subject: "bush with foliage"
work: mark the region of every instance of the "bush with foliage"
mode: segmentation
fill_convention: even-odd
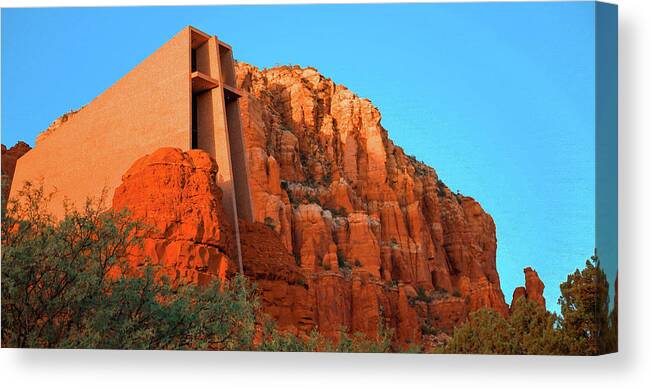
[[[602,353],[616,351],[616,326],[612,321],[609,312],[609,285],[605,274],[600,265],[599,259],[596,253],[586,262],[586,266],[582,271],[577,270],[572,274],[568,275],[567,280],[560,285],[561,295],[558,302],[561,308],[562,319],[561,326],[568,349],[568,353],[574,355],[597,355]],[[615,310],[612,315],[616,315]]]
[[[392,352],[392,341],[394,333],[393,329],[386,329],[380,322],[378,325],[377,337],[371,338],[362,333],[349,334],[345,327],[341,327],[339,334],[339,340],[335,343],[324,337],[315,328],[307,337],[299,337],[292,334],[279,331],[275,328],[275,324],[271,321],[266,322],[262,341],[257,350],[264,351],[314,352],[380,353]]]
[[[254,288],[242,274],[224,282],[214,281],[205,286],[189,285],[174,286],[150,263],[134,268],[127,259],[128,250],[141,243],[149,228],[131,219],[127,213],[103,209],[100,202],[88,201],[80,211],[67,209],[63,218],[57,220],[46,210],[51,196],[44,193],[43,188],[28,183],[18,193],[18,201],[7,202],[2,214],[2,323],[1,339],[3,347],[141,349],[181,349],[368,352],[392,352],[393,330],[379,326],[376,338],[369,338],[360,333],[350,335],[343,328],[335,345],[315,331],[304,338],[276,330],[272,321],[261,330],[256,324],[265,321]],[[549,313],[540,305],[522,298],[515,302],[509,318],[486,308],[472,313],[466,323],[456,328],[449,342],[438,352],[490,354],[558,354],[591,355],[617,350],[617,310],[609,311],[608,282],[596,255],[586,262],[586,267],[569,275],[561,285],[560,315]],[[430,301],[432,297],[419,287],[415,300]],[[436,328],[426,326],[424,334],[436,334]],[[348,264],[341,255],[338,262]]]
[[[270,320],[261,333],[257,323],[265,321],[254,288],[244,276],[238,275],[225,282],[214,281],[205,286],[191,285],[175,286],[150,263],[134,268],[127,259],[128,250],[141,243],[149,229],[141,223],[132,220],[127,213],[103,209],[100,201],[88,201],[80,212],[69,208],[61,220],[57,220],[46,210],[52,195],[46,195],[41,187],[26,184],[19,193],[18,200],[9,202],[2,218],[2,327],[1,338],[3,347],[40,348],[159,349],[384,352],[390,351],[393,332],[380,327],[378,339],[370,339],[360,334],[349,335],[342,330],[339,343],[334,346],[316,331],[304,338],[277,331]]]
[[[518,347],[519,353],[531,355],[543,355],[566,354],[566,348],[563,344],[562,334],[559,330],[560,322],[560,318],[557,314],[548,312],[546,309],[537,303],[522,297],[515,302],[510,318],[510,324],[513,330],[514,340]]]
[[[275,230],[276,225],[275,224],[274,219],[268,216],[264,218],[264,224],[268,227],[273,230]]]
[[[144,349],[198,349],[239,350],[252,348],[258,304],[247,280],[239,275],[224,285],[216,281],[205,287],[191,285],[175,287],[164,277],[158,277],[155,266],[147,264],[137,269],[130,267],[126,257],[128,248],[139,244],[146,227],[129,219],[127,213],[103,210],[100,205],[89,200],[81,211],[68,210],[59,222],[47,212],[48,196],[38,187],[28,184],[19,192],[19,201],[10,202],[2,219],[2,347]]]
[[[350,267],[350,265],[346,259],[342,251],[338,250],[336,256],[337,254],[337,260],[339,269],[343,269],[345,268],[349,269]]]
[[[347,331],[343,327],[340,331],[339,342],[338,342],[334,351],[339,352],[368,353],[384,353],[392,351],[392,345],[391,341],[394,335],[394,329],[388,329],[379,321],[376,338],[370,338],[359,332],[349,335]]]
[[[617,314],[616,308],[609,314],[608,283],[604,272],[596,255],[587,260],[585,269],[569,274],[566,281],[560,285],[561,295],[559,299],[561,315],[548,312],[541,306],[522,297],[515,302],[510,317],[506,318],[496,312],[486,309],[472,313],[466,323],[456,328],[448,344],[438,352],[459,353],[503,354],[586,355],[593,355],[616,351],[617,345]]]
[[[508,320],[499,313],[495,311],[487,309],[481,309],[471,313],[466,323],[455,329],[452,337],[445,347],[444,352],[449,353],[474,354],[518,354],[520,349],[515,339],[515,333]]]

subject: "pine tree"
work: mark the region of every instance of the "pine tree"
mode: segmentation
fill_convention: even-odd
[[[522,351],[515,336],[515,332],[507,319],[497,312],[489,309],[481,309],[470,314],[469,319],[461,326],[456,328],[450,340],[443,350],[446,353],[479,354],[520,354]]]
[[[562,319],[561,327],[568,354],[577,355],[597,355],[608,351],[607,342],[608,334],[610,329],[608,308],[609,304],[608,283],[606,276],[600,265],[599,259],[595,249],[595,254],[586,262],[586,266],[582,271],[577,270],[572,274],[568,275],[567,280],[560,285],[561,295],[558,301],[561,308]]]
[[[534,355],[562,355],[566,353],[566,348],[563,343],[563,338],[559,329],[560,319],[558,315],[549,312],[542,306],[535,302],[527,300],[525,297],[520,297],[514,304],[510,319],[510,324],[513,330],[514,336],[514,340],[523,354]]]

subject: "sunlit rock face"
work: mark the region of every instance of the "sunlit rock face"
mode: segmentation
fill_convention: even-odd
[[[494,221],[473,198],[451,192],[432,168],[409,156],[391,141],[381,123],[381,115],[372,103],[320,74],[315,69],[285,66],[262,70],[243,62],[236,65],[238,87],[245,92],[240,104],[246,144],[252,194],[257,220],[277,235],[297,271],[305,275],[305,293],[288,289],[268,291],[266,299],[287,307],[300,305],[303,316],[286,325],[301,333],[316,325],[327,333],[334,333],[342,326],[372,334],[380,321],[395,328],[401,339],[412,341],[421,337],[421,329],[428,326],[449,329],[466,318],[468,312],[487,306],[506,315],[509,309],[504,300],[496,267],[496,238]]]
[[[546,309],[546,302],[543,295],[545,286],[541,279],[539,277],[537,272],[530,267],[524,268],[525,280],[525,286],[519,286],[514,290],[510,310],[514,309],[516,301],[521,298],[525,298],[530,301],[534,302]]]
[[[122,184],[115,190],[112,206],[117,211],[127,209],[132,217],[152,228],[147,234],[141,247],[133,247],[129,259],[136,268],[149,260],[160,267],[162,272],[175,284],[199,283],[204,284],[213,279],[223,279],[236,270],[238,265],[230,259],[235,257],[233,232],[222,207],[221,192],[216,181],[217,164],[206,152],[199,150],[184,152],[175,148],[162,148],[137,160],[122,177]]]

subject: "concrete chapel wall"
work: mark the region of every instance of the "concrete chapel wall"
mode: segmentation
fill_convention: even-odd
[[[89,196],[97,197],[103,189],[107,190],[107,205],[109,205],[115,188],[121,183],[121,176],[135,160],[164,146],[177,147],[187,151],[191,146],[191,132],[190,29],[185,28],[113,85],[43,139],[30,151],[18,160],[11,197],[21,188],[24,180],[39,181],[43,178],[46,190],[50,191],[56,188],[57,192],[51,204],[52,211],[59,217],[63,212],[62,201],[65,196],[79,208]]]

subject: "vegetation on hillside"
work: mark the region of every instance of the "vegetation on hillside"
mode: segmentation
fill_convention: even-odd
[[[502,317],[499,313],[484,309],[472,313],[466,323],[456,328],[450,341],[438,352],[459,353],[559,355],[596,355],[617,351],[617,312],[616,308],[609,312],[608,282],[596,254],[586,261],[586,267],[567,276],[567,280],[560,285],[561,295],[559,302],[561,315],[548,312],[541,306],[522,297],[517,301],[509,318]]]
[[[102,209],[101,202],[88,201],[82,211],[68,210],[60,221],[56,221],[46,210],[51,197],[41,188],[27,183],[18,194],[19,201],[10,201],[2,215],[2,347],[39,348],[160,349],[301,351],[388,352],[393,332],[380,329],[378,339],[368,339],[359,334],[349,335],[343,330],[339,342],[334,345],[315,332],[307,340],[277,331],[274,324],[262,314],[255,289],[244,276],[238,275],[223,283],[216,280],[205,286],[187,285],[175,286],[164,276],[159,276],[155,265],[150,263],[134,268],[127,259],[129,248],[140,244],[148,227],[130,219],[126,213]]]
[[[160,276],[156,264],[146,263],[136,268],[127,260],[129,248],[140,244],[149,228],[129,218],[127,213],[103,209],[100,202],[88,201],[82,211],[68,210],[63,218],[57,222],[46,210],[50,197],[41,188],[27,183],[18,194],[19,201],[10,201],[2,214],[2,347],[141,349],[379,352],[401,351],[392,342],[395,332],[379,324],[377,337],[370,339],[360,334],[349,334],[343,328],[336,343],[326,339],[315,330],[308,337],[300,337],[276,330],[275,323],[263,315],[255,288],[244,276],[238,275],[225,282],[215,280],[206,286],[174,285],[164,276]],[[561,284],[560,315],[548,312],[543,307],[522,297],[516,302],[509,318],[486,308],[472,313],[466,323],[456,328],[446,345],[434,351],[450,353],[591,355],[617,350],[617,311],[609,312],[608,283],[596,255],[587,261],[584,269],[575,271]],[[407,351],[422,352],[421,347]]]

